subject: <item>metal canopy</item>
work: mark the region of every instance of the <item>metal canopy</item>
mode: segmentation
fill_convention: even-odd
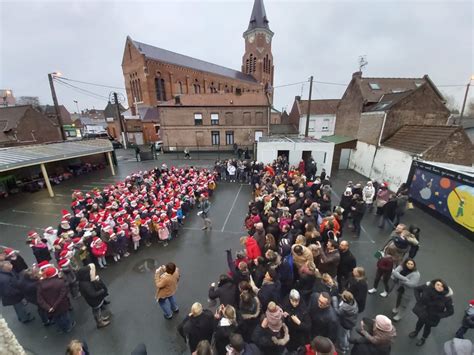
[[[107,139],[95,139],[93,140],[71,141],[59,143],[46,144],[4,148],[0,148],[0,172],[2,172],[52,162],[58,161],[114,151],[111,142]]]

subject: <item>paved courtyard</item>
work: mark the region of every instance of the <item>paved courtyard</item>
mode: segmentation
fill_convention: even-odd
[[[207,305],[207,292],[209,283],[216,281],[219,274],[226,270],[225,249],[239,250],[239,237],[243,234],[242,222],[246,213],[251,191],[249,185],[220,183],[212,200],[211,217],[215,227],[209,232],[200,231],[201,221],[193,212],[178,237],[166,247],[154,243],[150,248],[141,248],[137,253],[99,273],[109,288],[111,302],[110,309],[113,313],[112,325],[97,331],[90,309],[82,299],[73,301],[74,315],[77,325],[71,334],[61,336],[52,328],[44,328],[38,318],[32,323],[25,325],[18,322],[11,307],[0,308],[21,344],[33,354],[63,354],[66,344],[73,338],[84,339],[89,345],[91,354],[129,354],[137,343],[144,342],[147,346],[150,354],[185,354],[186,346],[176,331],[176,326],[184,317],[195,300]],[[474,259],[474,244],[448,227],[419,210],[415,209],[408,212],[403,222],[408,224],[415,223],[421,227],[421,248],[416,260],[424,281],[439,277],[443,277],[454,290],[455,316],[441,322],[423,348],[416,348],[414,340],[409,339],[407,335],[414,327],[416,317],[411,313],[396,326],[398,335],[392,354],[440,354],[444,342],[451,338],[460,323],[467,300],[474,298],[474,277],[472,273],[472,263]],[[36,193],[13,196],[1,202],[0,211],[1,245],[7,245],[19,250],[28,263],[34,262],[33,255],[25,243],[25,234],[32,228],[40,229],[50,225],[57,226],[60,209],[69,208],[72,189],[88,190],[118,181],[134,171],[153,168],[157,161],[134,162],[130,157],[119,156],[118,176],[112,177],[109,170],[98,171],[66,182],[53,188],[57,196],[51,200],[45,190]],[[171,321],[165,321],[154,298],[155,290],[153,279],[154,267],[173,260],[180,267],[182,274],[177,299],[181,309],[180,314]],[[360,265],[366,267],[370,284],[375,272],[375,260],[372,253],[387,240],[389,230],[382,231],[375,225],[375,216],[366,215],[362,223],[363,231],[359,240],[354,240],[349,231],[345,234]],[[375,295],[369,295],[365,315],[370,316],[380,313],[388,314],[395,304],[394,294],[385,299]],[[335,195],[343,191],[346,180],[365,181],[363,177],[351,171],[341,171],[333,180]],[[212,166],[213,159],[194,161],[175,160],[172,156],[160,156],[159,164],[164,158],[168,165],[194,164],[198,166]],[[474,341],[474,331],[467,336]]]

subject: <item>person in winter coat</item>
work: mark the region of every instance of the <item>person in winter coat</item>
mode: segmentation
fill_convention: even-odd
[[[464,339],[464,336],[468,329],[470,329],[474,328],[474,299],[469,301],[468,307],[466,310],[463,318],[461,327],[457,330],[455,337],[457,338]]]
[[[93,240],[90,245],[92,253],[96,258],[100,268],[102,269],[107,267],[107,263],[105,257],[108,248],[107,243],[103,242],[100,238],[96,236]]]
[[[409,198],[408,193],[409,192],[404,190],[399,194],[397,194],[396,199],[397,204],[395,213],[394,224],[396,225],[400,223],[400,221],[401,217],[405,214],[407,207]]]
[[[40,307],[38,306],[37,299],[37,288],[40,281],[40,274],[38,269],[28,269],[21,273],[19,281],[17,285],[19,289],[28,303],[36,305],[38,313],[42,322],[45,327],[51,325],[51,321],[48,316],[48,313]]]
[[[415,338],[421,330],[423,328],[422,338],[415,344],[418,346],[422,346],[425,342],[431,331],[431,328],[437,326],[442,318],[446,318],[453,315],[454,311],[452,298],[453,292],[442,279],[435,279],[430,282],[415,288],[415,292],[416,304],[413,311],[418,318],[414,331],[409,334],[409,338]]]
[[[322,248],[320,243],[318,242],[315,244],[318,246],[319,254],[317,259],[316,264],[320,273],[328,273],[331,277],[335,278],[337,276],[337,272],[340,261],[339,244],[334,240],[329,240],[327,243],[326,248]]]
[[[229,344],[227,350],[227,355],[259,355],[262,353],[255,344],[246,342],[245,341],[241,334],[235,333],[229,337]]]
[[[382,216],[383,214],[383,207],[387,202],[389,200],[390,192],[389,192],[387,183],[383,183],[378,190],[376,194],[376,196],[375,205],[377,209],[376,212],[377,215]]]
[[[339,322],[337,314],[331,304],[331,297],[326,291],[321,293],[316,293],[312,294],[308,310],[312,321],[311,338],[317,335],[321,335],[329,338],[334,342],[336,342],[338,325]]]
[[[385,255],[391,255],[393,259],[394,266],[399,266],[412,245],[418,245],[418,242],[414,236],[407,230],[403,230],[399,236],[395,236],[391,238],[385,246],[384,251]]]
[[[365,271],[363,267],[357,267],[353,269],[353,270],[346,289],[353,294],[354,298],[357,302],[358,308],[359,313],[362,313],[365,309],[366,301],[368,290],[368,286],[367,281],[365,275]]]
[[[58,266],[60,269],[62,277],[66,282],[68,286],[71,296],[75,299],[80,298],[79,288],[79,284],[77,278],[76,271],[73,266],[70,259],[64,258],[58,262]]]
[[[281,286],[280,282],[277,278],[277,273],[273,270],[269,269],[265,274],[261,287],[258,290],[253,283],[252,286],[258,297],[261,304],[262,311],[266,311],[268,305],[270,301],[279,302]],[[253,281],[251,278],[251,284]]]
[[[243,290],[240,295],[239,310],[240,319],[238,332],[242,335],[246,342],[250,342],[254,330],[257,325],[261,311],[261,305],[258,297],[254,295],[251,291],[247,290]]]
[[[333,343],[329,338],[321,336],[317,336],[312,339],[310,343],[305,345],[304,347],[302,346],[298,349],[297,354],[306,355],[337,355],[337,352],[335,351],[335,347]]]
[[[354,344],[350,355],[389,355],[391,350],[391,346],[396,335],[396,330],[389,318],[383,315],[377,315],[374,320],[365,318],[361,322],[360,327],[356,330],[361,336],[350,339],[350,342]]]
[[[373,202],[375,195],[375,189],[373,185],[372,181],[368,181],[365,187],[363,188],[362,193],[362,198],[365,204],[368,211],[371,212],[373,207]]]
[[[214,300],[218,298],[221,305],[229,305],[236,306],[237,302],[237,286],[229,276],[223,273],[220,277],[219,282],[216,289],[216,283],[211,283],[208,294],[209,299]]]
[[[383,229],[385,225],[385,222],[388,222],[392,227],[394,224],[394,220],[396,215],[397,203],[397,199],[395,195],[391,194],[389,197],[388,201],[383,205],[382,210],[382,214],[379,221],[378,227]]]
[[[229,178],[229,182],[236,182],[236,168],[230,161],[227,166],[227,171]]]
[[[170,319],[173,317],[173,313],[178,313],[179,309],[174,296],[178,287],[178,283],[180,276],[179,270],[174,263],[170,262],[168,264],[160,266],[156,271],[155,276],[155,285],[157,289],[155,297],[163,311],[165,319]]]
[[[447,355],[470,355],[474,353],[474,348],[473,344],[470,340],[457,338],[456,337],[444,343],[444,354]]]
[[[17,250],[14,250],[10,248],[6,248],[4,251],[5,256],[5,260],[11,263],[13,269],[12,271],[18,275],[24,270],[28,269],[28,266],[22,257]]]
[[[296,289],[291,290],[288,298],[286,298],[282,305],[283,311],[287,313],[286,322],[289,330],[290,340],[287,345],[287,349],[290,351],[295,351],[299,346],[308,342],[311,325],[311,319],[306,306],[299,293]]]
[[[398,286],[396,290],[397,296],[395,308],[391,312],[395,314],[393,320],[397,322],[402,319],[411,302],[414,298],[414,288],[418,286],[420,279],[420,274],[416,267],[416,262],[412,259],[408,259],[392,271],[391,277]]]
[[[238,326],[237,321],[237,315],[234,307],[230,305],[225,306],[221,304],[217,310],[214,316],[216,320],[215,330],[214,334],[215,346],[217,351],[217,355],[226,355],[226,347],[229,342],[230,335],[236,331]]]
[[[106,311],[106,298],[108,294],[108,291],[105,285],[96,273],[96,269],[95,264],[92,263],[77,270],[77,276],[79,283],[79,288],[82,295],[88,305],[92,308],[92,312],[98,329],[108,326],[110,323],[110,315],[104,315],[103,312]]]
[[[387,297],[390,291],[389,281],[390,279],[394,264],[392,255],[386,254],[378,260],[376,266],[377,267],[373,287],[372,289],[368,290],[368,294],[373,294],[377,292],[378,285],[381,279],[382,279],[384,286],[384,291],[379,295],[382,297]]]
[[[313,262],[313,255],[310,249],[305,246],[306,245],[299,244],[295,244],[291,247],[291,251],[293,258],[293,265],[297,268],[295,269],[299,271],[302,266],[307,264],[309,262]]]
[[[58,270],[53,266],[46,268],[42,271],[42,279],[39,284],[37,290],[37,302],[40,307],[45,310],[62,332],[69,333],[75,325],[75,323],[72,319],[69,311],[71,307],[70,301],[68,297],[68,288],[66,282],[58,277]]]
[[[188,345],[191,353],[195,351],[198,344],[201,340],[206,340],[210,342],[212,338],[214,330],[214,316],[212,312],[208,310],[203,310],[202,305],[196,302],[192,306],[190,312],[177,328],[179,333],[184,339]]]
[[[346,224],[349,218],[351,211],[351,206],[353,201],[353,197],[352,190],[350,187],[346,187],[346,189],[341,197],[340,204],[338,205],[343,208],[343,212],[342,227]]]
[[[356,259],[352,253],[349,249],[349,241],[344,240],[339,243],[339,251],[340,259],[337,270],[337,279],[339,288],[341,291],[346,288],[346,286],[354,268],[356,267]]]
[[[252,340],[259,348],[264,355],[283,355],[286,351],[286,346],[290,338],[288,326],[284,322],[284,311],[274,302],[270,302],[267,311],[265,312],[265,316],[260,324],[258,324],[252,336]]]
[[[11,263],[7,261],[0,261],[0,296],[2,300],[2,306],[13,306],[14,309],[17,315],[18,320],[23,323],[27,323],[35,319],[27,310],[25,306],[22,302],[24,296],[21,290],[17,276],[13,272],[13,267]]]
[[[357,303],[354,298],[352,294],[348,291],[343,291],[341,296],[341,300],[336,311],[339,319],[338,336],[338,341],[337,341],[339,348],[344,353],[349,351],[349,345],[350,332],[356,325],[358,313],[358,308]]]
[[[211,205],[209,200],[206,194],[201,195],[200,203],[201,201],[201,206],[199,214],[200,216],[203,220],[204,226],[200,229],[204,230],[207,230],[212,229],[212,222],[209,217],[209,214]]]

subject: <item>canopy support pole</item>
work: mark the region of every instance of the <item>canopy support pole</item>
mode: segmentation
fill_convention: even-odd
[[[115,171],[112,159],[111,151],[107,152],[108,161],[109,163],[112,175],[115,176]]]
[[[50,196],[50,197],[54,197],[55,196],[49,179],[47,171],[43,162],[40,165],[47,189]]]

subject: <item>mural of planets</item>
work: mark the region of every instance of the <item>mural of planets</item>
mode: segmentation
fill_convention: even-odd
[[[474,232],[474,187],[465,185],[457,181],[417,168],[410,184],[410,197],[449,218],[469,230]]]

